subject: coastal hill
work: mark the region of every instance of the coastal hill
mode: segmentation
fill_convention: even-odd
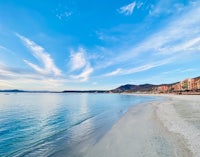
[[[109,91],[109,92],[114,93],[131,93],[135,92],[146,93],[171,93],[188,94],[200,94],[200,77],[197,77],[193,78],[188,78],[183,80],[179,82],[169,84],[165,84],[155,85],[151,84],[133,85],[129,84],[123,85],[115,89]]]
[[[154,88],[158,86],[157,85],[149,84],[136,85],[126,84],[127,85],[123,85],[115,89],[111,90],[111,92],[115,93],[130,92],[136,92],[140,91],[141,92],[150,91]]]
[[[135,85],[129,84],[123,85],[115,89],[111,90],[110,91],[110,92],[115,93],[121,93],[125,92],[129,93],[136,92],[150,92],[154,91],[159,88],[162,87],[169,87],[174,85],[175,84],[177,83],[173,83],[171,84],[159,84],[161,85],[147,84]]]

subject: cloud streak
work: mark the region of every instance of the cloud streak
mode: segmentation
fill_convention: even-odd
[[[104,75],[107,76],[114,76],[119,75],[124,72],[123,71],[121,68],[119,68],[115,70]]]
[[[89,78],[89,77],[93,71],[93,68],[89,65],[87,65],[80,74],[76,75],[72,75],[72,78],[76,79],[80,79],[81,82],[84,82],[88,80]]]
[[[125,16],[132,15],[133,12],[135,7],[136,7],[136,2],[133,2],[129,4],[121,7],[119,10],[119,13],[122,14],[127,15]]]
[[[129,74],[146,70],[148,70],[160,65],[150,63],[150,60],[154,60],[154,62],[159,63],[159,60],[166,58],[176,58],[176,62],[182,61],[178,59],[185,58],[185,60],[189,60],[189,58],[183,57],[192,54],[197,54],[200,49],[200,20],[199,16],[200,12],[200,4],[196,4],[188,6],[190,7],[185,7],[183,12],[179,14],[169,18],[167,22],[168,24],[159,29],[155,31],[149,36],[145,39],[134,45],[131,42],[130,46],[120,47],[123,51],[119,50],[114,50],[120,52],[118,56],[112,57],[112,60],[107,60],[105,61],[111,63],[107,66],[116,68],[116,70],[110,72],[104,75],[108,76],[121,75]],[[140,61],[138,60],[145,61],[141,66],[136,65],[138,64],[132,65],[137,68],[127,70],[123,69],[123,64],[130,65],[135,61]],[[149,64],[147,59],[141,59],[148,55],[149,60]],[[132,35],[127,35],[127,39],[132,39]],[[172,62],[168,62],[162,65],[174,63]],[[107,67],[102,67],[105,68]]]
[[[54,62],[49,53],[46,52],[44,48],[38,45],[29,39],[21,35],[17,34],[17,35],[23,42],[27,48],[31,51],[33,56],[42,64],[43,64],[43,67],[39,67],[39,66],[35,64],[30,62],[30,61],[25,60],[23,61],[37,72],[44,75],[53,75],[57,76],[61,75],[61,70],[57,68],[57,67]]]
[[[14,88],[30,90],[48,90],[63,89],[64,85],[65,82],[66,84],[69,80],[65,79],[67,78],[57,77],[51,77],[44,75],[39,74],[37,73],[33,73],[24,69],[13,67],[9,67],[5,65],[1,64],[0,65],[0,88],[4,89],[11,88],[13,89]]]
[[[103,76],[111,76],[124,75],[128,75],[144,71],[149,70],[153,68],[154,68],[165,65],[169,63],[174,59],[172,58],[170,59],[166,59],[161,61],[153,62],[155,63],[150,63],[136,67],[127,69],[120,69],[120,68],[116,70],[106,74]]]

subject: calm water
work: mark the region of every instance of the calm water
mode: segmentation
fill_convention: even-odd
[[[12,93],[8,94],[4,93],[0,93],[0,156],[31,156],[36,157],[55,156],[76,157],[81,156],[106,133],[112,126],[132,105],[151,100],[154,98],[147,97],[113,94],[79,94],[49,93]]]

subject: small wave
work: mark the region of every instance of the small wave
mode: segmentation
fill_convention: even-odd
[[[65,129],[63,129],[57,132],[55,132],[47,137],[34,142],[30,144],[28,145],[30,146],[24,146],[24,148],[19,149],[9,154],[8,156],[25,156],[39,149],[45,145],[47,145],[47,142],[53,140],[51,139],[56,139],[56,136],[58,136],[64,132],[65,132],[72,128],[73,127],[74,127],[83,123],[86,121],[91,119],[97,116],[98,115],[95,115],[88,117],[79,121],[76,123]]]

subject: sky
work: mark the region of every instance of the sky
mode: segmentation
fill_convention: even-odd
[[[200,1],[196,0],[117,0],[113,1],[101,0],[19,0],[0,0],[0,89],[44,90],[52,90],[56,91],[71,90],[113,89],[124,84],[142,84],[149,83],[153,84],[172,83],[188,78],[200,76]]]

